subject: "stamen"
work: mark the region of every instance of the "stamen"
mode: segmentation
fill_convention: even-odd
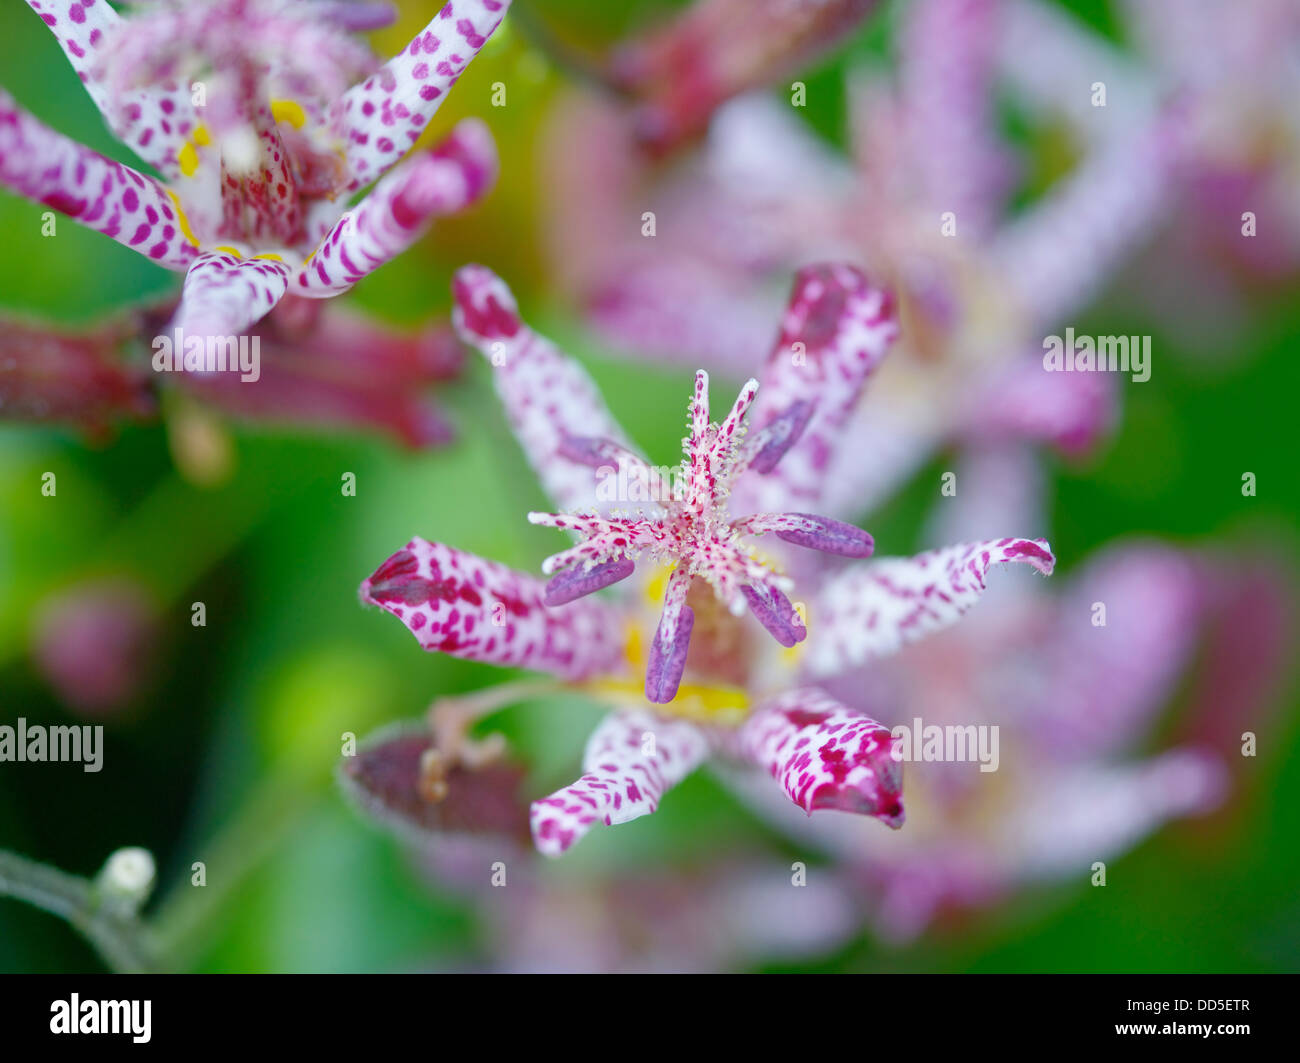
[[[777,530],[778,538],[796,545],[840,556],[855,558],[870,557],[874,549],[874,538],[867,532],[852,525],[834,519],[811,514],[788,514],[800,518],[810,526],[802,528]]]
[[[786,596],[777,587],[743,586],[741,590],[754,616],[779,644],[788,649],[800,642],[807,636],[807,630],[800,615]]]
[[[754,438],[758,448],[749,461],[748,466],[764,476],[771,473],[789,449],[798,441],[815,411],[814,403],[804,400],[799,400],[792,404],[787,410],[764,427]]]
[[[608,441],[599,437],[566,435],[563,439],[557,453],[565,459],[594,468],[599,468],[610,460],[607,451]]]
[[[663,636],[669,617],[667,609],[661,619],[650,647],[645,687],[645,695],[648,701],[657,704],[668,704],[676,696],[684,670],[694,619],[694,612],[689,606],[683,605],[676,619],[675,632],[670,643],[666,645]]]

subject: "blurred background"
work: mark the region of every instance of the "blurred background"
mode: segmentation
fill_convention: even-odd
[[[887,942],[835,894],[800,933],[764,935],[763,891],[728,884],[788,879],[791,862],[825,859],[763,823],[707,771],[689,778],[650,817],[593,835],[559,863],[529,861],[518,891],[490,892],[434,870],[419,845],[360,814],[341,794],[336,774],[342,735],[417,719],[435,696],[477,690],[502,678],[499,669],[418,652],[400,626],[358,605],[357,584],[414,534],[535,572],[554,541],[523,518],[545,501],[504,422],[484,364],[467,358],[463,373],[429,392],[456,434],[449,446],[412,448],[379,431],[230,418],[186,397],[164,396],[159,417],[104,430],[0,420],[0,722],[104,725],[105,769],[94,775],[65,766],[0,764],[0,847],[87,876],[117,847],[140,844],[156,854],[160,889],[146,910],[168,951],[166,965],[196,971],[376,971],[546,966],[921,971],[1268,971],[1300,968],[1300,750],[1289,632],[1251,710],[1261,742],[1218,810],[1139,838],[1110,864],[1106,889],[1091,888],[1087,875],[1027,887],[937,920],[906,942]],[[1062,581],[1090,554],[1133,534],[1249,560],[1287,598],[1300,504],[1294,409],[1300,374],[1300,258],[1293,230],[1279,262],[1230,264],[1214,274],[1230,291],[1232,313],[1205,326],[1149,310],[1190,258],[1149,252],[1165,236],[1153,229],[1069,321],[1080,333],[1150,333],[1155,357],[1149,383],[1125,384],[1115,429],[1084,457],[1046,451],[1048,527],[1010,530],[1051,537]],[[521,0],[435,117],[431,139],[471,113],[489,121],[502,159],[496,189],[344,297],[349,309],[406,330],[447,321],[450,275],[465,262],[484,262],[511,283],[529,320],[588,366],[617,418],[650,455],[676,458],[691,365],[621,352],[593,328],[571,268],[590,246],[567,248],[555,225],[565,202],[605,196],[608,173],[593,166],[590,190],[556,187],[585,157],[572,155],[574,94],[609,95],[592,72],[615,45],[663,24],[688,5],[657,0]],[[0,311],[6,323],[91,329],[127,308],[167,298],[177,280],[127,249],[63,220],[54,239],[41,236],[41,208],[0,190]],[[827,152],[849,160],[852,71],[891,71],[907,2],[883,3],[759,94],[787,102],[795,78],[807,85],[807,106],[787,110]],[[109,134],[47,30],[24,4],[0,10],[0,84],[47,124],[117,159],[134,160]],[[492,718],[526,769],[519,793],[537,797],[572,779],[600,706],[558,697],[509,707]],[[1001,138],[1019,161],[1007,211],[1027,211],[1076,165],[1083,149],[1068,128],[1000,91],[991,101]],[[0,899],[0,969],[37,972],[100,969],[99,957],[58,918]],[[864,523],[891,555],[922,550],[940,476],[957,458],[947,443],[922,460]],[[1122,12],[1102,0],[1044,2],[1138,65],[1149,64]],[[691,919],[749,897],[732,939],[693,952]],[[1282,98],[1271,140],[1295,196],[1300,102]],[[438,6],[402,0],[396,24],[368,35],[381,57],[398,50]],[[1157,736],[1195,702],[1200,673],[1190,667],[1161,710]],[[1170,184],[1171,230],[1194,225],[1193,204]],[[646,167],[678,166],[701,148],[688,141]],[[189,886],[194,862],[205,862],[207,886]],[[642,227],[639,208],[625,218],[631,241]],[[42,474],[53,471],[58,495],[42,496]],[[508,87],[506,106],[490,104],[495,82]],[[1240,491],[1245,470],[1258,477],[1253,498]],[[207,626],[191,625],[194,602],[204,602]],[[355,498],[339,491],[347,472],[356,474]]]

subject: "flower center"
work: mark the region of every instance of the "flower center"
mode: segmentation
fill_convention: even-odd
[[[710,421],[707,373],[698,372],[690,412],[691,435],[682,441],[684,456],[676,481],[666,485],[660,472],[614,441],[575,437],[566,442],[564,456],[640,487],[639,497],[662,500],[661,507],[607,515],[530,513],[530,522],[576,532],[579,544],[547,559],[543,570],[553,576],[547,588],[547,605],[558,606],[627,578],[643,558],[672,566],[663,595],[660,623],[648,648],[645,695],[651,701],[663,705],[674,700],[684,672],[697,610],[688,600],[700,601],[696,581],[712,587],[714,602],[738,618],[748,610],[783,647],[792,647],[806,636],[806,626],[786,595],[792,582],[754,552],[747,538],[772,532],[789,543],[855,558],[871,554],[872,538],[859,529],[828,518],[802,513],[757,514],[732,520],[726,507],[733,483],[748,470],[768,474],[799,437],[814,413],[806,403],[797,403],[758,432],[748,435],[744,424],[759,387],[754,379],[746,383],[723,422]]]

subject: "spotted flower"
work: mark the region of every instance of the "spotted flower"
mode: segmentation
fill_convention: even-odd
[[[454,280],[454,325],[489,361],[507,416],[544,488],[564,514],[533,515],[536,522],[576,532],[581,542],[547,561],[548,581],[422,538],[413,539],[362,582],[361,598],[398,616],[426,650],[551,674],[615,710],[589,739],[580,780],[531,806],[531,832],[542,853],[562,853],[598,822],[617,824],[654,811],[665,792],[711,756],[760,768],[806,813],[840,809],[902,826],[901,780],[888,731],[850,702],[832,697],[820,683],[955,622],[983,593],[991,567],[1016,561],[1050,574],[1055,559],[1043,540],[1004,537],[947,547],[915,557],[861,561],[873,546],[866,532],[815,514],[847,416],[898,332],[891,298],[854,268],[811,266],[799,273],[770,359],[721,421],[711,421],[706,376],[697,374],[678,482],[637,454],[581,368],[523,323],[507,286],[483,267],[465,267]],[[653,504],[622,508],[606,489],[611,472],[645,489]],[[439,754],[455,759],[455,741]]]
[[[136,250],[160,265],[185,274],[183,295],[172,324],[195,336],[242,334],[289,293],[314,299],[335,296],[407,248],[436,216],[459,210],[479,196],[494,179],[496,160],[492,139],[481,121],[465,120],[443,142],[399,165],[457,79],[503,18],[509,0],[452,0],[402,52],[381,67],[349,31],[373,23],[371,5],[281,0],[191,0],[150,4],[123,18],[104,0],[27,0],[52,32],[116,137],[163,176],[163,181],[100,155],[44,126],[0,90],[0,183]],[[348,197],[375,180],[379,183],[353,208]]]

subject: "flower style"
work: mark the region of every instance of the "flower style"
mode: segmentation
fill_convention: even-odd
[[[547,561],[548,582],[437,543],[414,538],[361,584],[361,597],[399,617],[426,650],[549,673],[615,708],[589,740],[579,781],[531,806],[531,826],[536,847],[551,856],[565,851],[597,822],[621,823],[654,811],[664,793],[712,755],[764,769],[805,813],[836,808],[902,826],[901,780],[888,730],[816,684],[956,622],[981,596],[991,567],[1017,561],[1049,575],[1056,559],[1042,539],[1000,538],[948,547],[912,558],[843,565],[870,552],[872,539],[859,529],[814,514],[847,418],[898,331],[891,299],[856,269],[837,265],[807,267],[798,274],[776,344],[758,383],[750,381],[721,423],[710,422],[706,376],[698,374],[677,486],[635,453],[584,371],[522,322],[508,287],[483,267],[466,267],[454,278],[454,325],[488,358],[509,420],[544,488],[567,515],[533,514],[533,521],[578,532],[584,541]],[[621,471],[658,502],[635,512],[599,511],[602,491],[593,465]],[[795,572],[811,580],[801,608],[790,600]],[[774,531],[770,556],[760,555],[747,539]],[[746,610],[774,637],[757,639]]]
[[[167,0],[124,19],[104,0],[27,0],[51,30],[116,137],[166,178],[166,183],[94,152],[46,127],[0,90],[0,184],[50,207],[186,276],[173,326],[195,336],[236,335],[248,330],[288,293],[315,299],[339,294],[410,246],[434,217],[459,210],[482,194],[495,178],[496,158],[491,136],[481,121],[463,120],[444,141],[397,167],[460,75],[503,18],[510,0],[452,0],[404,50],[382,67],[348,30],[371,26],[375,10],[366,5],[278,0]],[[381,180],[357,206],[345,210],[346,198],[377,178]]]

